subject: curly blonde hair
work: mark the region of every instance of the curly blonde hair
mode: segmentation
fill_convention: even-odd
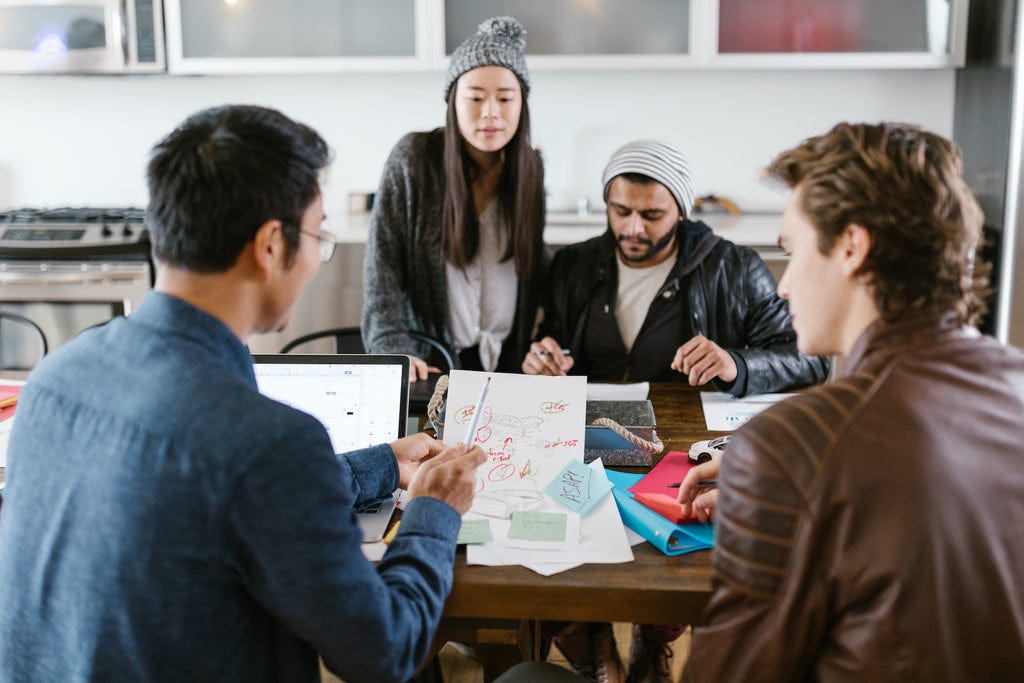
[[[803,191],[801,208],[818,230],[818,249],[823,254],[830,253],[837,239],[850,224],[862,225],[870,235],[871,247],[860,272],[867,276],[881,317],[890,322],[908,314],[956,312],[960,323],[975,324],[985,311],[990,266],[977,258],[982,233],[983,213],[964,180],[962,154],[953,142],[913,125],[897,123],[863,124],[840,123],[825,134],[810,138],[777,156],[768,167],[767,174]]]

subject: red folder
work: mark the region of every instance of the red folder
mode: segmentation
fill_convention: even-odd
[[[14,415],[17,399],[23,385],[4,385],[0,384],[0,422],[10,418]]]
[[[674,451],[669,453],[639,481],[627,490],[633,493],[636,500],[674,523],[679,524],[697,522],[696,514],[684,519],[681,514],[681,506],[678,500],[679,488],[668,485],[681,482],[694,465],[689,461],[687,453]]]

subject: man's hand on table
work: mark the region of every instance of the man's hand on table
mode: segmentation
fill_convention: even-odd
[[[687,375],[690,386],[697,386],[706,384],[716,377],[725,382],[734,382],[739,371],[731,354],[706,337],[699,335],[692,338],[678,348],[671,365],[672,369]]]

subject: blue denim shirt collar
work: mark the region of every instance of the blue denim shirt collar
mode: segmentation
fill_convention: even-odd
[[[168,340],[179,336],[207,349],[228,368],[255,388],[256,384],[251,356],[245,344],[218,318],[174,296],[159,291],[149,291],[138,309],[131,317],[134,321],[163,331]]]

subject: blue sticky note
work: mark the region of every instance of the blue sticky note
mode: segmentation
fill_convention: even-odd
[[[595,476],[597,472],[581,462],[573,460],[553,479],[545,489],[545,493],[565,507],[584,516],[611,490],[612,485],[606,478]]]

